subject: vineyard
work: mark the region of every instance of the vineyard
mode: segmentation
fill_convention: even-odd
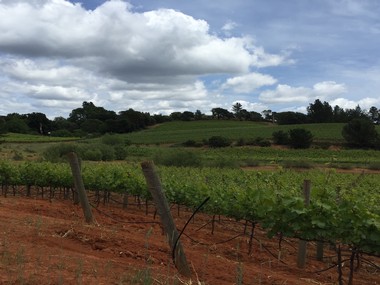
[[[380,175],[361,173],[355,175],[338,173],[332,169],[301,172],[281,169],[271,172],[234,169],[168,167],[159,167],[158,170],[166,196],[170,203],[178,205],[178,209],[195,209],[208,197],[210,198],[200,211],[212,217],[212,228],[220,216],[240,222],[245,233],[249,232],[250,252],[254,239],[256,226],[264,230],[270,238],[278,239],[279,247],[278,259],[281,259],[281,243],[287,239],[294,238],[311,242],[322,243],[333,249],[340,261],[336,266],[349,262],[350,271],[349,282],[352,282],[354,270],[361,262],[371,266],[378,271],[380,266],[367,257],[380,255],[380,189]],[[2,161],[0,165],[0,178],[3,196],[30,196],[33,190],[38,197],[49,199],[57,198],[72,199],[74,192],[70,166],[66,163],[30,162],[17,163]],[[142,207],[149,205],[151,198],[139,165],[124,162],[116,163],[93,163],[85,162],[81,168],[85,187],[94,194],[93,205],[106,204],[118,199],[120,204],[128,202],[124,197],[135,197]],[[305,179],[311,181],[310,205],[306,206],[302,192],[302,186]]]

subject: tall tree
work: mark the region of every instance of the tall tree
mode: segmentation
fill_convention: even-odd
[[[213,118],[222,119],[230,119],[234,117],[233,113],[232,113],[225,109],[221,108],[214,108],[211,110]]]
[[[241,111],[243,110],[242,105],[241,103],[237,102],[232,106],[232,110],[236,118],[241,119]]]
[[[333,118],[333,110],[329,103],[325,101],[323,103],[318,99],[316,99],[314,103],[309,104],[307,108],[307,114],[310,119],[311,122],[316,123],[327,123],[332,122]]]
[[[47,118],[45,114],[36,112],[26,114],[26,121],[29,127],[32,131],[37,132],[41,134],[46,134],[51,131],[51,121]]]
[[[378,109],[374,106],[372,106],[369,110],[369,117],[372,121],[373,123],[378,124],[380,123],[380,110]]]

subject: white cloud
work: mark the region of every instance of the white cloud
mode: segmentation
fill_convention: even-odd
[[[264,91],[260,94],[259,99],[265,103],[305,103],[312,102],[316,99],[324,100],[328,100],[341,95],[346,92],[346,88],[344,84],[339,84],[335,82],[331,81],[326,81],[315,84],[312,88],[300,87],[293,87],[286,85],[279,84],[275,90],[268,90]]]
[[[228,21],[223,25],[222,30],[226,32],[229,32],[235,29],[238,25],[238,24],[233,21],[230,20]]]
[[[338,98],[330,102],[330,105],[334,107],[334,106],[338,105],[340,107],[344,109],[353,109],[357,107],[359,105],[362,109],[369,110],[371,106],[376,106],[380,105],[380,98],[368,98],[368,97],[356,101],[347,99],[345,98]]]
[[[234,101],[232,105],[236,105],[234,104],[239,103],[242,105],[242,108],[247,110],[248,111],[253,111],[261,113],[264,110],[268,109],[268,106],[264,104],[261,103],[251,102],[243,100]]]
[[[142,110],[148,108],[160,112],[160,107],[168,109],[176,106],[183,108],[192,106],[187,102],[193,102],[194,108],[200,109],[210,104],[213,97],[199,78],[205,75],[233,74],[249,73],[252,68],[258,68],[281,65],[287,61],[287,55],[268,54],[262,47],[255,46],[251,37],[220,37],[210,32],[208,23],[172,9],[160,9],[140,13],[126,2],[119,0],[107,1],[93,10],[86,10],[82,5],[63,0],[20,0],[10,1],[0,0],[0,81],[5,84],[0,85],[0,97],[12,96],[28,104],[29,109],[45,106],[50,113],[58,113],[60,107],[64,108],[75,105],[84,100],[102,103],[107,108],[117,107],[117,110],[137,105],[137,109]],[[245,92],[271,83],[274,79],[268,75],[250,74],[251,82],[242,82],[250,78],[241,78],[240,84],[237,77],[226,83],[232,89]],[[231,20],[223,30],[231,30],[237,27]]]
[[[239,93],[249,93],[261,87],[275,84],[277,81],[276,79],[269,75],[262,74],[258,73],[251,73],[243,75],[227,79],[225,83],[223,84],[221,88],[224,89],[232,89],[234,92]]]

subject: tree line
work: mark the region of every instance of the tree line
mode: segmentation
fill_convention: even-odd
[[[4,133],[11,132],[16,133],[50,135],[66,137],[69,136],[77,136],[82,137],[89,134],[98,135],[109,133],[126,133],[141,130],[159,123],[178,120],[186,121],[201,120],[233,120],[265,122],[264,121],[280,124],[336,123],[347,123],[355,119],[363,119],[375,124],[380,124],[380,111],[377,107],[373,106],[367,111],[362,109],[358,106],[353,109],[344,109],[338,106],[333,107],[327,102],[322,102],[318,99],[307,106],[307,114],[289,111],[283,112],[276,112],[269,110],[265,110],[261,113],[244,109],[241,104],[237,102],[232,106],[231,111],[223,108],[215,108],[211,109],[211,115],[207,115],[198,110],[194,112],[189,111],[179,112],[174,112],[169,115],[156,114],[152,115],[147,112],[142,112],[130,109],[116,113],[116,112],[95,105],[91,102],[83,102],[82,107],[72,110],[68,118],[61,117],[57,117],[52,120],[48,119],[45,114],[37,112],[25,114],[11,113],[5,116],[0,116],[0,133]]]

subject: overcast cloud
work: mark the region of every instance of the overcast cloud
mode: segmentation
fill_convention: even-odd
[[[67,117],[72,109],[80,107],[83,101],[90,101],[109,110],[120,111],[132,108],[139,111],[168,114],[174,111],[197,110],[207,113],[214,107],[230,108],[236,102],[241,102],[246,109],[260,112],[265,109],[280,110],[303,110],[317,98],[345,108],[352,108],[359,104],[364,109],[374,105],[380,108],[380,52],[378,48],[380,44],[380,3],[375,0],[342,0],[286,1],[287,7],[279,0],[228,1],[222,0],[217,5],[199,0],[192,2],[181,0],[141,1],[85,1],[81,4],[64,0],[0,0],[0,114],[42,112],[50,117],[61,116]]]

